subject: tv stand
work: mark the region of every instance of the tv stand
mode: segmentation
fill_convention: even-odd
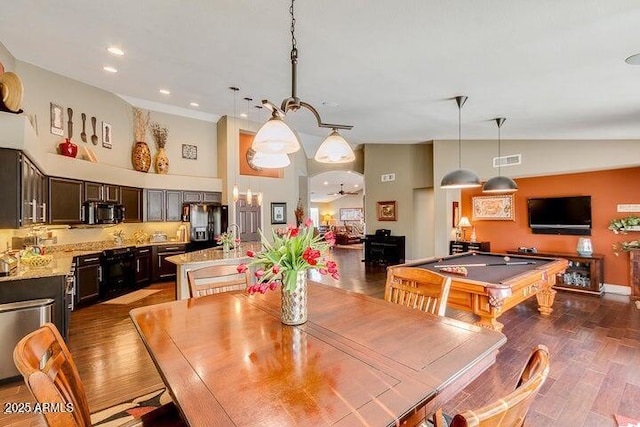
[[[583,256],[578,254],[540,251],[536,253],[527,253],[516,250],[511,250],[506,253],[522,255],[561,258],[567,259],[569,263],[565,272],[557,275],[554,288],[571,291],[596,295],[600,296],[603,292],[604,280],[604,255],[597,254],[593,254],[589,256]]]

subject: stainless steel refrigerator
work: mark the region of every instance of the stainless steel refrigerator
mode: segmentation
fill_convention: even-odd
[[[195,203],[183,204],[183,215],[182,220],[189,223],[189,239],[188,250],[197,250],[217,246],[215,238],[223,232],[227,231],[228,223],[228,206],[216,204]]]

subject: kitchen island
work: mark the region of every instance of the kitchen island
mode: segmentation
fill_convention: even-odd
[[[173,256],[167,257],[166,261],[176,264],[177,269],[176,284],[176,299],[186,299],[190,298],[189,287],[187,277],[187,272],[196,269],[213,265],[239,264],[251,260],[245,253],[250,250],[256,252],[262,251],[262,246],[260,242],[249,242],[241,244],[240,249],[233,249],[226,253],[219,247],[201,250]]]

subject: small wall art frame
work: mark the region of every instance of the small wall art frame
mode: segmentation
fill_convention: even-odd
[[[377,203],[377,221],[397,221],[397,214],[396,201],[381,201]]]
[[[480,196],[472,197],[472,221],[485,220],[490,220],[515,221],[515,213],[514,198],[512,194],[508,195]]]
[[[111,149],[112,147],[112,127],[110,124],[103,121],[102,124],[102,146],[105,148]]]
[[[59,105],[50,102],[50,119],[51,123],[50,132],[55,135],[63,136],[64,134],[63,121],[64,123],[64,115],[63,108]]]
[[[197,145],[182,144],[182,158],[192,160],[197,160]]]
[[[281,203],[275,202],[277,203],[271,203],[271,224],[286,224],[286,203]]]

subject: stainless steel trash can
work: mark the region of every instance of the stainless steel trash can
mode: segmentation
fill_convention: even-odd
[[[45,323],[52,322],[54,299],[37,299],[32,300],[16,302],[4,304],[0,304],[0,381],[9,378],[21,375],[16,368],[13,359],[13,351],[19,340]]]

